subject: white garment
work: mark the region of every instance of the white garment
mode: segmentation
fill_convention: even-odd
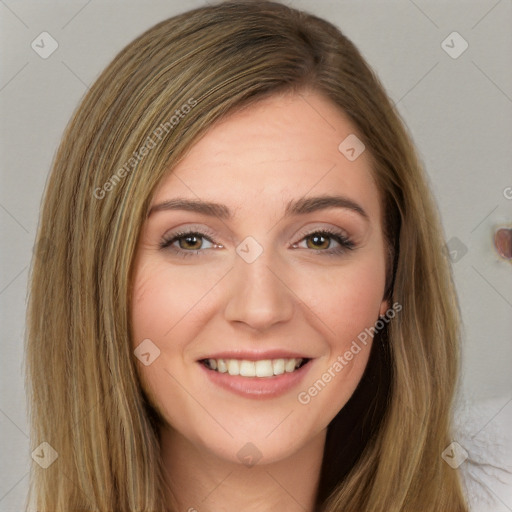
[[[512,512],[512,396],[501,396],[493,399],[475,403],[466,402],[460,403],[456,409],[455,422],[455,441],[467,452],[468,458],[457,467],[461,474],[471,512]]]

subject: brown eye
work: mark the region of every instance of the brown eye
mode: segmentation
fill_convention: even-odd
[[[199,250],[202,246],[202,237],[191,234],[178,238],[180,248],[187,250]]]
[[[163,239],[160,244],[160,248],[163,249],[170,250],[181,255],[197,255],[206,251],[206,249],[215,248],[222,248],[222,245],[217,244],[208,236],[204,233],[191,231],[189,232],[179,232]]]
[[[323,234],[313,234],[306,237],[307,243],[308,248],[320,250],[329,249],[330,242],[331,237]]]
[[[342,232],[331,232],[328,230],[319,230],[305,235],[300,242],[292,245],[292,247],[297,249],[301,247],[315,251],[319,254],[326,255],[341,255],[348,251],[355,249],[355,243]]]

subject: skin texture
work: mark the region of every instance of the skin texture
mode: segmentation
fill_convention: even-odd
[[[379,192],[373,180],[367,151],[351,162],[338,149],[339,143],[356,130],[345,115],[330,101],[316,92],[272,96],[231,115],[213,126],[157,188],[151,206],[178,197],[223,203],[234,213],[231,221],[185,210],[154,210],[144,225],[136,256],[132,310],[134,348],[147,338],[159,348],[161,354],[148,366],[139,365],[142,387],[165,421],[160,431],[162,455],[181,510],[312,510],[328,424],[351,396],[361,378],[369,356],[371,341],[307,404],[298,403],[297,394],[309,388],[345,352],[364,329],[372,326],[390,306],[383,300],[385,280],[385,248]],[[302,354],[312,359],[308,372],[297,386],[278,397],[262,399],[242,397],[211,383],[197,359],[226,350],[264,350],[277,348]],[[363,207],[369,219],[350,209],[331,208],[285,218],[284,211],[287,201],[324,194],[345,196]],[[348,236],[356,248],[331,255],[320,253],[340,247],[334,237],[315,242],[313,234],[329,227]],[[250,265],[235,250],[250,235],[264,250]],[[204,232],[214,243],[202,237],[195,241],[177,240],[163,250],[159,244],[185,228]],[[237,454],[249,442],[256,447],[257,465],[244,465]],[[191,253],[185,258],[173,252],[172,247]]]

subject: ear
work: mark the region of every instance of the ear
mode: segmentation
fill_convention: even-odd
[[[379,312],[379,316],[384,316],[385,312],[390,309],[390,304],[388,300],[383,300],[381,303],[380,309]]]

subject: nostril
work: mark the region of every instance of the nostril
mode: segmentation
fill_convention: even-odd
[[[507,259],[512,259],[512,228],[500,228],[496,230],[494,240],[495,246],[498,253],[502,258]]]

